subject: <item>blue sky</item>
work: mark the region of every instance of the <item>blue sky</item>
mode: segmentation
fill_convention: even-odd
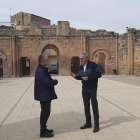
[[[37,15],[51,20],[51,24],[56,24],[57,26],[57,21],[68,21],[70,22],[70,26],[79,29],[87,29],[92,30],[105,29],[108,31],[114,31],[118,33],[125,33],[126,31],[126,27],[137,28],[135,29],[140,29],[140,7],[139,9],[140,4],[140,0],[85,0],[32,0],[0,0],[0,22],[9,22],[10,20],[10,8],[14,10],[11,11],[11,15],[13,15],[21,11]]]

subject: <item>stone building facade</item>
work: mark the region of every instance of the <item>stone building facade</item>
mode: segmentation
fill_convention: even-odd
[[[18,24],[15,29],[0,29],[0,76],[6,77],[10,77],[31,76],[35,76],[35,71],[38,65],[38,56],[43,53],[47,50],[53,50],[53,54],[48,54],[50,59],[56,59],[57,70],[57,74],[62,75],[69,75],[71,71],[78,73],[78,68],[80,64],[79,57],[80,52],[86,52],[89,56],[89,60],[96,62],[99,66],[102,73],[112,75],[112,74],[140,76],[140,31],[133,28],[127,30],[127,33],[120,35],[114,32],[109,32],[105,30],[99,30],[95,31],[87,30],[79,30],[71,28],[68,21],[58,21],[58,25],[51,25],[48,23],[45,24],[41,22],[41,18],[40,19],[33,22],[30,20],[29,24],[25,24],[25,18],[24,20],[24,24]],[[20,12],[18,17],[27,14],[27,13]],[[11,22],[16,22],[12,20],[14,16],[11,18]]]
[[[28,13],[22,12],[20,12],[12,16],[11,17],[11,22],[14,22],[20,25],[30,25],[31,22],[39,22],[43,25],[50,25],[50,20],[48,19],[43,18],[36,15],[35,15]]]

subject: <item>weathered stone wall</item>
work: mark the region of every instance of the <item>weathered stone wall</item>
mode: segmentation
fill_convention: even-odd
[[[134,75],[136,76],[140,76],[140,30],[137,30],[135,35],[135,39],[134,50]]]
[[[105,55],[106,54],[100,53],[99,52],[98,57],[99,61],[98,66],[102,74],[105,74],[105,58],[106,60]]]
[[[26,37],[20,37],[18,38],[19,56],[19,62],[22,57],[28,57],[30,60],[31,66],[30,71],[31,75],[34,75],[35,73],[36,68],[38,64],[38,57],[42,52],[45,46],[54,46],[55,49],[55,47],[58,49],[59,53],[58,60],[59,58],[59,74],[62,75],[69,75],[69,74],[71,70],[71,58],[74,56],[79,56],[79,55],[81,52],[81,38],[79,37],[76,38],[72,37],[45,37],[45,36],[42,38],[38,36],[38,37],[31,37],[24,36]],[[52,48],[53,50],[53,47]]]
[[[31,22],[41,22],[42,25],[50,25],[50,20],[44,18],[34,15],[31,14]]]
[[[88,49],[89,57],[92,61],[93,55],[93,54],[96,50],[97,52],[97,53],[102,51],[102,53],[107,57],[105,58],[109,60],[106,60],[107,69],[106,70],[108,71],[107,74],[113,74],[113,69],[116,69],[116,50],[117,52],[116,48],[117,46],[116,41],[117,43],[116,38],[115,36],[113,37],[90,37],[88,41]],[[109,54],[112,57],[110,58],[109,59]]]
[[[140,76],[140,46],[136,46],[135,44],[134,51],[134,75],[136,76]]]
[[[23,13],[22,16],[23,14],[23,25],[30,25],[31,19],[31,14],[27,13]]]
[[[19,63],[22,57],[28,57],[30,60],[30,74],[31,76],[35,75],[35,71],[37,67],[38,63],[38,57],[41,53],[40,54],[41,50],[39,49],[42,49],[38,46],[40,45],[42,40],[41,38],[37,38],[29,36],[25,36],[23,37],[19,37],[18,40],[19,56]],[[19,73],[21,74],[21,70]],[[19,68],[20,70],[20,67]]]
[[[11,63],[13,62],[11,62],[10,47],[10,38],[8,37],[1,37],[0,35],[0,56],[2,57],[3,61],[3,77],[11,77],[12,73],[12,68]]]
[[[98,30],[94,31],[90,30],[78,30],[74,28],[69,27],[69,35],[74,36],[75,36],[79,35],[77,36],[82,35],[95,36],[108,36],[116,34],[113,32],[109,32],[103,29]]]
[[[120,35],[119,37],[119,41],[118,56],[118,74],[123,75],[127,75],[128,73],[128,35],[126,34],[122,34],[124,35]]]
[[[71,71],[71,58],[75,56],[79,56],[79,55],[81,52],[81,38],[79,37],[76,38],[72,37],[67,37],[59,39],[57,41],[60,45],[62,47],[62,51],[64,52],[60,53],[60,75],[69,75]]]
[[[23,30],[7,29],[0,29],[0,35],[8,36],[21,35],[28,35],[29,31],[29,29]]]
[[[57,30],[57,26],[43,26],[42,29],[42,35],[56,36]]]
[[[20,12],[12,16],[11,17],[11,22],[15,22],[21,25],[28,25],[32,22],[39,22],[43,25],[50,25],[50,20],[48,19],[43,18],[32,14],[21,12]]]
[[[23,12],[20,12],[12,16],[11,17],[11,22],[14,22],[19,23],[20,20],[22,22],[19,24],[23,24]]]
[[[114,73],[117,69],[117,74],[128,75],[133,75],[133,69],[135,76],[140,76],[140,31],[133,28],[128,29],[128,33],[121,35],[114,32],[109,32],[105,30],[101,29],[96,31],[86,30],[79,30],[69,27],[69,21],[59,21],[57,26],[53,25],[49,25],[50,21],[46,19],[27,13],[20,12],[16,15],[16,19],[20,21],[22,20],[22,24],[27,24],[25,25],[18,26],[18,30],[10,29],[0,30],[0,34],[1,38],[0,47],[1,52],[7,53],[7,60],[4,64],[4,68],[5,76],[3,77],[10,77],[14,72],[13,76],[21,76],[21,66],[22,58],[26,57],[30,59],[30,74],[31,76],[35,74],[35,71],[38,64],[38,56],[43,53],[44,49],[51,49],[55,50],[58,63],[59,75],[69,75],[71,68],[71,57],[79,57],[80,52],[87,52],[91,61],[94,61],[100,66],[102,73],[109,74],[116,74]],[[14,15],[10,18],[15,22]],[[15,55],[15,57],[11,57],[10,54]],[[6,57],[1,53],[0,54],[2,57]],[[134,52],[134,62],[133,59],[133,50]],[[129,49],[129,57],[128,54],[128,47]],[[36,22],[30,22],[34,20]],[[14,60],[16,62],[10,62]],[[132,68],[134,63],[134,69]],[[14,51],[12,50],[14,47]],[[10,48],[9,50],[8,45]],[[19,18],[22,17],[22,19]]]
[[[91,30],[78,30],[74,28],[69,27],[69,35],[73,36],[78,35],[89,35],[91,32]]]
[[[69,34],[69,22],[67,21],[58,21],[57,28],[57,35],[61,35],[68,36]]]

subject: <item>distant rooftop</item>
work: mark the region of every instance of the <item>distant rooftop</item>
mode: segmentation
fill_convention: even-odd
[[[37,15],[31,14],[32,15],[40,18],[45,19],[51,21],[48,19],[44,18]],[[23,12],[22,13],[30,14],[31,13],[28,13],[20,11],[20,12],[17,13]],[[18,13],[15,14],[11,16],[14,16]]]

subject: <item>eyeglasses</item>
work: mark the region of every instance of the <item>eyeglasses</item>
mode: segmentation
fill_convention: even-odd
[[[78,59],[83,60],[85,58],[80,58]]]

